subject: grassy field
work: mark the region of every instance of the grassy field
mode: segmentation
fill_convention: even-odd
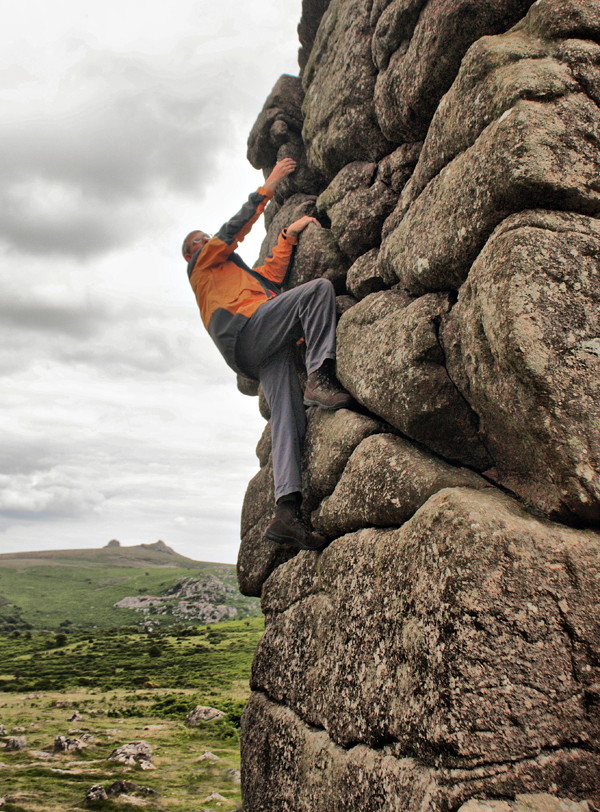
[[[108,698],[90,689],[28,695],[0,694],[0,718],[9,732],[15,728],[25,728],[26,749],[15,752],[0,751],[0,794],[5,800],[3,812],[60,812],[85,809],[84,801],[87,789],[99,783],[107,789],[117,780],[125,780],[139,787],[152,789],[157,795],[148,796],[129,791],[126,798],[104,801],[93,806],[104,811],[141,809],[192,812],[202,809],[235,810],[241,805],[239,778],[239,729],[229,718],[204,723],[198,727],[187,727],[179,711],[175,719],[172,714],[152,711],[155,705],[166,700],[190,709],[204,698],[191,691],[180,691],[167,695],[157,691],[150,698],[147,693],[129,693],[118,689]],[[139,740],[147,742],[153,749],[152,763],[155,769],[148,771],[106,760],[115,747]],[[84,732],[93,737],[84,749],[76,752],[53,753],[53,744],[56,736],[80,737]],[[131,708],[137,712],[131,716],[109,716],[107,705],[113,708]],[[80,721],[68,722],[74,709],[78,709],[82,717]],[[199,760],[206,751],[211,752],[218,760]],[[213,793],[218,793],[225,801],[208,800]],[[56,707],[56,701],[67,703],[65,707]],[[244,697],[245,692],[240,685],[239,698]]]
[[[212,576],[235,591],[223,603],[236,609],[238,618],[260,615],[259,600],[242,596],[237,589],[235,566],[196,561],[177,555],[162,543],[157,545],[139,545],[132,547],[110,546],[94,550],[62,551],[39,553],[0,555],[0,631],[35,629],[105,629],[141,623],[143,615],[135,610],[114,608],[114,604],[125,597],[144,595],[161,596],[181,578]],[[160,627],[178,624],[179,619],[164,615],[160,617]]]
[[[105,801],[96,806],[103,810],[153,809],[193,812],[203,809],[236,809],[242,800],[236,771],[239,767],[239,719],[250,692],[248,684],[252,655],[263,630],[263,617],[188,628],[181,627],[147,634],[134,627],[85,633],[15,632],[0,637],[0,718],[9,735],[26,736],[27,748],[13,753],[0,748],[0,796],[6,797],[5,812],[51,812],[82,809],[86,790],[94,784],[109,786],[120,778],[153,790],[160,795]],[[105,760],[114,747],[142,739],[153,747],[155,770],[147,771]],[[226,717],[191,728],[184,724],[185,715],[198,704],[213,706],[225,712]],[[76,738],[86,732],[94,738],[79,752],[53,753],[53,741],[58,734]],[[211,751],[219,760],[199,760],[205,751]],[[83,719],[68,721],[75,708]],[[207,800],[214,791],[226,800]]]
[[[259,617],[188,628],[180,627],[149,633],[142,632],[135,626],[92,633],[14,632],[0,637],[0,689],[7,691],[46,691],[92,686],[106,692],[116,688],[140,687],[150,684],[163,688],[193,688],[205,693],[228,690],[231,684],[248,680],[251,659],[263,629],[263,618]]]

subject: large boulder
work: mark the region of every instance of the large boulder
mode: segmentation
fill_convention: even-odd
[[[346,279],[347,288],[356,298],[360,300],[371,294],[385,289],[387,285],[379,268],[378,261],[379,248],[373,248],[358,258],[352,265],[348,271]]]
[[[374,2],[370,21],[374,28],[372,43],[373,59],[379,70],[374,96],[378,121],[385,136],[393,142],[416,142],[424,137],[440,99],[449,88],[457,74],[463,57],[470,45],[484,35],[506,31],[522,17],[534,0],[424,0],[392,0],[392,2]]]
[[[448,487],[470,487],[478,489],[489,487],[488,482],[470,470],[451,466],[402,438],[388,435],[377,435],[366,438],[354,451],[333,493],[322,502],[316,522],[317,528],[331,538],[366,527],[375,526],[386,527],[403,525],[435,492]]]
[[[600,525],[600,248],[600,225],[596,219],[574,214],[535,211],[518,214],[503,222],[482,251],[441,331],[449,374],[480,418],[480,433],[495,462],[493,476],[543,513],[571,522]]]
[[[415,759],[420,770],[436,768],[444,800],[466,800],[479,792],[555,784],[555,790],[600,801],[600,710],[598,685],[600,681],[600,535],[533,519],[513,500],[497,491],[454,488],[437,492],[401,529],[365,530],[338,539],[318,557],[303,553],[274,572],[264,586],[262,605],[268,620],[253,663],[252,688],[290,711],[322,737],[322,746],[389,748],[390,757]],[[363,762],[367,776],[377,770],[374,753]],[[258,766],[244,744],[243,753],[257,773],[271,768]],[[259,734],[266,741],[273,733],[272,723]]]
[[[311,224],[302,231],[290,265],[285,285],[287,290],[309,281],[319,278],[328,279],[333,285],[337,293],[343,293],[345,289],[345,282],[348,263],[346,258],[341,252],[337,242],[331,230]]]
[[[340,247],[347,257],[352,261],[368,250],[379,245],[381,238],[381,227],[397,203],[398,195],[385,183],[376,177],[378,164],[358,161],[349,164],[341,170],[317,201],[317,211],[326,213],[331,222],[331,230]]]
[[[551,208],[592,214],[600,211],[600,190],[597,180],[600,170],[600,152],[597,147],[600,118],[598,106],[585,94],[579,93],[547,103],[521,100],[484,130],[475,143],[459,155],[434,178],[410,207],[398,226],[384,241],[379,257],[384,276],[390,282],[400,281],[402,286],[413,293],[444,289],[458,289],[467,277],[470,267],[495,227],[511,213],[528,208]]]
[[[593,214],[600,210],[600,191],[596,182],[600,170],[598,90],[600,46],[591,40],[600,33],[600,10],[596,4],[553,0],[538,0],[523,21],[505,35],[485,38],[475,44],[463,62],[458,78],[438,108],[413,175],[403,191],[400,203],[384,227],[385,237],[379,257],[382,273],[390,285],[397,281],[414,293],[460,287],[466,278],[470,267],[495,227],[511,213],[528,208],[549,208]]]
[[[302,105],[304,94],[301,79],[284,74],[277,82],[267,99],[253,127],[248,140],[248,160],[256,169],[263,169],[266,178],[277,161],[287,157],[293,158],[297,165],[294,173],[280,183],[275,193],[276,200],[282,201],[297,192],[314,193],[323,188],[325,183],[319,172],[308,166],[305,148],[301,136],[303,122]]]
[[[433,812],[457,808],[469,798],[517,798],[517,802],[481,800],[475,805],[463,806],[464,812],[592,812],[598,773],[598,758],[594,753],[583,750],[552,750],[547,754],[517,762],[485,766],[475,770],[441,769],[398,754],[395,744],[391,743],[374,750],[360,744],[343,749],[330,739],[325,731],[306,724],[292,711],[260,694],[253,694],[242,717],[242,785],[245,812],[336,812],[342,808],[345,812]],[[552,795],[555,804],[538,802],[539,797],[544,791],[559,786],[561,795],[576,796],[586,799],[578,804]],[[533,794],[532,801],[519,793],[524,791]]]
[[[594,34],[600,27],[600,11],[594,4],[571,0],[541,0],[530,9],[526,17],[510,31],[503,35],[481,38],[469,50],[464,59],[458,76],[436,111],[427,134],[418,165],[403,195],[403,206],[415,200],[429,182],[451,160],[474,143],[483,130],[522,99],[549,101],[583,89],[593,98],[597,98],[598,70],[597,54],[600,48],[593,40]]]
[[[348,409],[333,411],[315,409],[310,412],[304,445],[303,462],[303,484],[305,495],[311,499],[321,499],[333,491],[353,451],[366,438],[376,433],[389,431],[389,427],[369,417]]]
[[[376,119],[373,99],[376,71],[371,55],[371,29],[369,21],[369,4],[359,0],[332,0],[322,18],[312,50],[303,74],[303,85],[306,93],[303,105],[304,122],[303,138],[306,145],[310,164],[317,168],[330,180],[348,163],[356,160],[377,161],[393,149],[393,145],[382,134]]]
[[[477,435],[477,418],[446,372],[444,353],[439,342],[438,331],[442,317],[452,308],[452,299],[446,294],[430,294],[414,300],[396,289],[369,295],[343,315],[338,326],[337,374],[341,382],[357,401],[408,436],[449,460],[483,470],[491,465],[490,457]]]
[[[143,769],[153,769],[152,760],[152,746],[143,740],[138,740],[119,747],[114,749],[107,758],[107,760],[115,761],[121,763],[131,766],[139,765]]]

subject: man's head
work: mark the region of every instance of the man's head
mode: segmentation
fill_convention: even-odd
[[[182,253],[184,258],[188,263],[193,254],[204,246],[211,236],[200,230],[196,230],[189,233],[184,240],[182,247]]]

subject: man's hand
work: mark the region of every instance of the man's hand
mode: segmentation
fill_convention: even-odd
[[[320,228],[322,227],[318,220],[313,217],[307,216],[303,216],[303,217],[294,222],[287,227],[287,234],[291,236],[296,236],[305,229],[308,225],[313,224]]]
[[[296,163],[293,159],[288,157],[277,162],[263,186],[274,192],[279,183],[296,169]]]

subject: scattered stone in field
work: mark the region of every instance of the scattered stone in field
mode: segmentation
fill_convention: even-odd
[[[74,711],[74,713],[69,717],[68,721],[72,722],[75,721],[82,721],[83,717],[82,716],[78,711]]]
[[[79,728],[70,728],[68,731],[69,734],[83,733],[83,730]]]
[[[27,745],[26,738],[22,736],[12,736],[7,739],[5,750],[10,751],[16,751],[24,749]]]
[[[214,720],[225,716],[225,713],[215,708],[199,705],[185,717],[185,723],[191,725],[196,725],[201,722]]]
[[[55,737],[54,744],[54,751],[77,751],[82,749],[86,746],[84,742],[77,738],[70,738],[60,735]]]
[[[14,734],[18,734],[25,733],[26,731],[25,727],[20,726],[12,728],[11,732]]]
[[[241,775],[239,770],[233,769],[228,769],[226,772],[227,777],[235,784],[241,784]]]
[[[204,760],[215,761],[220,760],[220,758],[209,751],[205,751],[197,760],[199,762]]]
[[[29,753],[34,757],[38,759],[54,759],[56,756],[52,753],[45,751],[34,750],[30,750]]]
[[[148,725],[143,728],[143,730],[148,731],[156,730],[160,729],[164,729],[167,725]]]
[[[67,707],[68,703],[66,701],[62,700],[57,700],[59,701],[55,701],[54,706],[56,708],[62,708]]]
[[[6,801],[5,797],[0,797],[0,808],[4,807],[6,802]]]
[[[217,806],[224,802],[227,803],[228,799],[216,792],[212,792],[204,801],[204,803],[209,802],[216,802]]]
[[[105,732],[108,734],[113,735],[117,735],[123,732],[122,731],[121,729],[107,729]]]
[[[106,791],[103,785],[98,784],[92,786],[87,792],[84,801],[85,804],[95,803],[96,802],[108,800],[108,796]]]
[[[5,736],[7,735],[7,731],[4,725],[2,724],[0,724],[0,736]]]
[[[0,769],[6,768],[7,766],[7,765],[1,762],[0,763]]]
[[[39,699],[44,697],[44,694],[40,693],[33,693],[25,696],[24,699],[30,700],[35,699]]]
[[[87,745],[88,744],[94,743],[98,740],[91,734],[87,733],[83,733],[79,738],[80,738],[81,742]]]
[[[29,725],[31,729],[39,729],[39,725],[37,723],[33,722]]]
[[[153,769],[151,764],[152,752],[151,746],[146,742],[142,740],[129,743],[117,748],[108,756],[107,760],[114,760],[129,765],[139,764],[142,769]]]
[[[110,797],[116,797],[134,794],[134,795],[151,796],[158,796],[159,793],[148,787],[141,787],[132,782],[123,780],[118,780],[109,787],[106,794]]]

